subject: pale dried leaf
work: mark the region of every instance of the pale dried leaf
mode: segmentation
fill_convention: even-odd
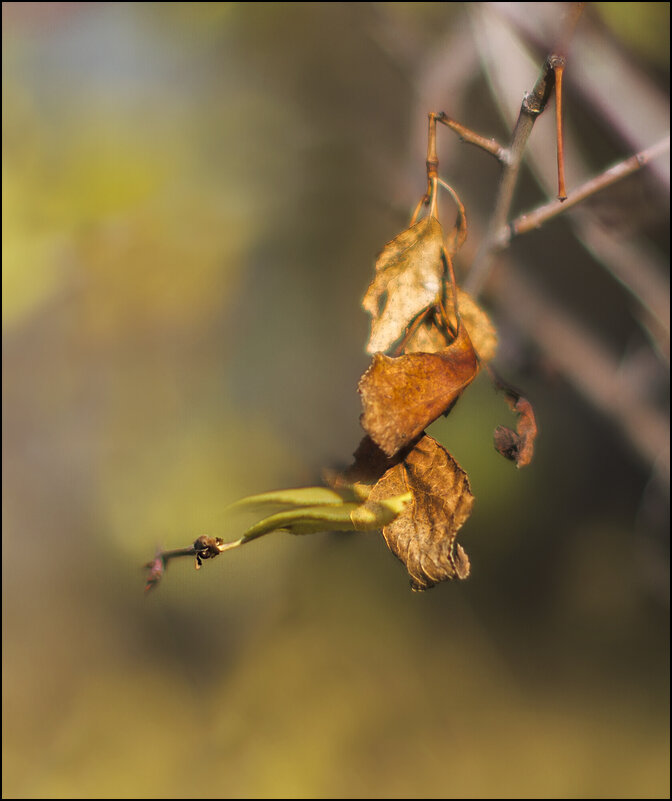
[[[401,233],[387,244],[376,260],[376,274],[362,301],[363,308],[372,315],[371,333],[367,349],[368,353],[385,352],[402,337],[407,327],[422,311],[435,303],[440,296],[445,269],[442,256],[443,236],[441,226],[436,218],[428,216]]]
[[[496,330],[488,315],[474,299],[465,291],[457,287],[457,297],[461,321],[465,326],[468,332],[473,346],[482,362],[488,362],[495,356],[498,342]],[[452,323],[456,325],[456,318],[452,308],[449,316]]]

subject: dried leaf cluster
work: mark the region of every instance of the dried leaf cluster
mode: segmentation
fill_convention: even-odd
[[[372,485],[369,497],[380,501],[409,491],[412,499],[401,513],[383,527],[383,535],[390,550],[407,566],[413,590],[424,590],[443,580],[468,577],[470,568],[466,552],[455,542],[458,532],[470,514],[474,500],[467,475],[446,449],[424,432],[440,415],[447,415],[481,369],[497,352],[496,330],[484,310],[465,292],[457,288],[450,259],[467,232],[464,211],[458,199],[460,213],[456,230],[445,239],[440,222],[432,212],[437,203],[432,203],[430,213],[390,241],[377,258],[375,276],[361,304],[372,318],[368,350],[373,360],[358,384],[363,408],[361,422],[366,433],[346,478]],[[496,435],[496,448],[521,466],[530,462],[535,429],[530,403],[507,388],[507,394],[522,417],[517,432]],[[505,435],[511,442],[505,447],[499,446]],[[430,184],[430,193],[437,189]]]
[[[423,591],[446,579],[465,579],[471,570],[468,557],[455,538],[470,514],[474,499],[466,473],[444,447],[424,432],[439,416],[448,414],[479,371],[485,368],[519,416],[517,431],[499,427],[495,434],[495,448],[520,467],[530,462],[536,430],[531,404],[496,377],[487,364],[498,349],[496,331],[486,312],[464,291],[457,287],[451,259],[466,238],[466,215],[457,195],[444,184],[458,205],[458,222],[446,238],[438,218],[438,183],[428,157],[428,190],[418,209],[427,208],[426,214],[387,243],[377,258],[374,276],[361,305],[371,316],[371,331],[367,347],[372,361],[358,383],[362,405],[361,424],[365,431],[351,467],[328,478],[329,487],[310,487],[262,494],[243,499],[233,507],[275,509],[250,527],[236,540],[227,543],[218,538],[199,537],[192,546],[174,551],[160,551],[150,564],[146,588],[150,589],[162,578],[168,560],[175,556],[193,555],[197,568],[207,559],[275,531],[302,534],[333,530],[381,530],[387,546],[407,567],[413,590]]]

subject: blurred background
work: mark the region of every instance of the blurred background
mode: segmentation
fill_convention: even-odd
[[[417,594],[378,533],[268,537],[205,565],[197,575],[190,560],[177,560],[156,592],[144,597],[142,565],[161,547],[182,547],[202,533],[234,539],[242,529],[224,510],[241,495],[320,483],[322,469],[345,467],[361,436],[357,381],[366,366],[367,318],[359,306],[379,249],[405,226],[425,188],[426,114],[440,110],[505,144],[525,91],[532,88],[566,7],[561,3],[3,3],[3,798],[488,797],[669,797],[669,225],[669,164],[663,159],[515,243],[498,261],[481,297],[500,329],[499,370],[534,402],[541,431],[534,463],[520,472],[493,451],[492,430],[514,417],[482,375],[449,416],[430,429],[469,473],[477,504],[459,539],[471,558],[471,578]],[[569,188],[666,135],[669,124],[669,3],[597,3],[588,5],[573,41],[566,77]],[[465,202],[471,232],[456,267],[465,278],[492,209],[500,168],[492,158],[440,129],[440,171]],[[555,144],[551,112],[536,125],[514,207],[520,213],[554,196]],[[446,195],[441,216],[449,228],[455,213]]]

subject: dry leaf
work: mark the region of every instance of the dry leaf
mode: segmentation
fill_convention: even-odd
[[[506,458],[515,462],[518,468],[529,465],[532,459],[534,451],[534,443],[538,430],[532,404],[516,390],[503,382],[500,378],[493,375],[496,387],[504,392],[509,406],[519,415],[515,432],[504,426],[497,427],[494,433],[494,441],[495,449]]]
[[[458,287],[457,294],[461,322],[466,328],[474,348],[482,362],[488,362],[495,356],[498,342],[496,329],[486,313],[469,294]]]
[[[344,485],[368,485],[367,499],[370,494],[370,490],[386,472],[403,458],[405,451],[400,451],[393,457],[389,458],[367,434],[361,440],[354,454],[353,464],[341,474],[336,473],[328,476],[329,482],[338,491]]]
[[[426,590],[444,579],[467,578],[470,568],[467,554],[455,542],[458,531],[470,515],[474,500],[466,474],[446,450],[430,436],[425,435],[398,463],[389,468],[372,489],[368,501],[380,501],[408,492],[412,492],[413,500],[394,520],[383,527],[383,535],[389,548],[405,565],[411,577],[411,585],[414,590]]]
[[[422,311],[435,303],[441,294],[445,267],[442,256],[443,236],[441,225],[435,217],[428,216],[401,233],[387,244],[379,255],[376,264],[376,274],[362,301],[363,308],[372,315],[371,335],[366,349],[370,354],[386,351],[402,337],[407,327]]]
[[[403,349],[403,354],[418,353],[435,353],[445,349],[448,343],[446,336],[441,327],[438,326],[434,314],[427,316],[415,329],[405,341]]]
[[[465,388],[478,373],[479,363],[465,327],[460,325],[457,337],[451,345],[436,353],[413,353],[393,358],[378,353],[374,355],[371,365],[361,378],[358,389],[362,397],[363,411],[360,423],[373,440],[388,456],[392,456],[415,439],[428,425],[450,409]]]
[[[461,322],[466,328],[474,348],[481,362],[487,362],[493,359],[496,353],[498,343],[496,330],[488,315],[473,299],[468,293],[458,287],[457,296]],[[445,348],[447,340],[443,328],[438,326],[433,314],[421,322],[404,343],[403,353],[424,352],[433,353]],[[451,307],[449,317],[453,327],[457,328],[456,318],[452,306],[452,302],[446,304]],[[452,295],[449,291],[448,298],[452,301]]]

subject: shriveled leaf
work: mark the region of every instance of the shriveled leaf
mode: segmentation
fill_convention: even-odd
[[[411,577],[411,585],[414,590],[425,590],[446,579],[465,578],[469,575],[470,567],[467,555],[455,541],[458,531],[470,515],[474,500],[466,474],[448,452],[430,436],[425,435],[398,463],[389,468],[372,489],[368,501],[381,501],[390,497],[397,497],[406,492],[412,493],[413,501],[394,520],[383,527],[383,535],[389,548],[405,565]]]
[[[494,445],[496,450],[506,458],[515,462],[518,468],[526,466],[531,462],[534,451],[534,444],[538,431],[533,408],[530,402],[517,390],[496,374],[490,367],[486,368],[492,379],[496,389],[503,392],[510,408],[519,415],[515,432],[504,426],[498,426],[494,433]]]
[[[512,409],[518,413],[517,432],[503,426],[497,427],[494,434],[494,442],[496,450],[508,459],[515,462],[518,468],[529,465],[532,459],[534,451],[534,442],[538,431],[533,409],[529,401],[523,397],[513,398],[507,392],[507,399]]]
[[[429,316],[419,324],[405,342],[403,349],[403,354],[419,353],[434,353],[444,350],[447,345],[447,340],[446,335],[438,325],[433,315]]]
[[[478,373],[479,363],[465,327],[460,325],[455,341],[438,353],[414,353],[396,357],[375,354],[372,363],[360,380],[359,386],[363,407],[361,424],[373,440],[388,456],[392,456],[415,439],[428,425],[450,409],[465,388]]]
[[[457,295],[461,321],[468,333],[474,348],[482,362],[489,362],[496,354],[498,341],[496,330],[488,315],[473,299],[468,293],[458,287]],[[444,328],[439,326],[434,315],[429,315],[415,328],[405,341],[403,351],[405,353],[424,352],[433,353],[446,348],[447,334]],[[447,296],[449,309],[449,319],[455,329],[457,327],[456,317],[452,308],[452,293],[448,291]]]
[[[387,244],[378,257],[376,264],[376,274],[362,301],[363,308],[372,315],[371,335],[367,347],[368,353],[385,352],[402,337],[407,327],[422,311],[436,302],[441,292],[445,266],[442,259],[443,235],[440,223],[435,217],[428,216],[401,233]]]
[[[489,362],[496,354],[498,341],[496,329],[487,314],[468,293],[458,287],[457,292],[458,302],[461,321],[467,329],[473,346],[482,362]]]

